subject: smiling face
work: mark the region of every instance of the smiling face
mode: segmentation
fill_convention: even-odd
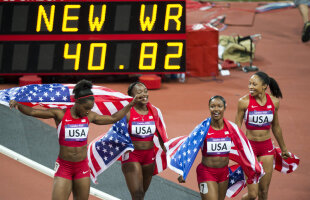
[[[131,95],[133,97],[134,97],[138,94],[142,94],[143,96],[142,95],[142,99],[141,103],[143,104],[147,104],[148,102],[148,91],[146,87],[142,84],[136,84],[132,90]]]
[[[264,84],[260,77],[256,75],[254,75],[250,78],[248,87],[249,89],[251,97],[252,96],[258,96],[260,94],[264,93],[267,88],[267,84]]]
[[[76,114],[79,116],[77,117],[83,118],[81,117],[86,117],[94,106],[94,101],[92,100],[88,100],[82,103],[76,103]]]
[[[209,108],[211,116],[211,120],[218,121],[218,120],[222,120],[224,116],[225,106],[223,101],[219,98],[215,98],[211,100],[209,104]]]

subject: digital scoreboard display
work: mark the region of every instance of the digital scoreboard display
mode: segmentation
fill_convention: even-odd
[[[43,0],[0,0],[0,75],[35,74],[41,75],[74,74],[78,75],[89,74],[118,74],[141,73],[172,73],[185,72],[185,41],[186,37],[185,30],[185,0],[145,0],[141,1],[133,0]]]

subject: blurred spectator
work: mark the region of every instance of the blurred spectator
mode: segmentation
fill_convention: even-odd
[[[302,42],[306,42],[309,41],[310,37],[310,23],[309,19],[308,8],[309,0],[294,0],[295,5],[297,6],[301,14],[304,24],[304,25],[302,33]]]

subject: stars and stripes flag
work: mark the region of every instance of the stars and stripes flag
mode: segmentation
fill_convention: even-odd
[[[58,108],[62,109],[73,106],[75,100],[73,96],[73,91],[75,84],[33,84],[20,87],[16,87],[2,90],[0,90],[0,104],[8,106],[10,100],[15,100],[20,103],[33,107],[33,106],[40,105],[47,108]],[[121,109],[129,103],[132,99],[131,97],[105,87],[93,85],[92,91],[94,95],[95,99],[95,104],[92,110],[97,113],[103,115],[111,115]]]
[[[291,173],[292,172],[296,170],[299,164],[300,160],[297,156],[292,153],[290,153],[291,158],[283,159],[281,155],[281,150],[279,147],[275,147],[274,164],[274,169],[285,174]]]
[[[261,163],[259,163],[256,156],[253,151],[251,146],[247,138],[240,128],[234,123],[225,119],[224,120],[224,121],[228,128],[230,133],[232,133],[231,138],[232,136],[232,146],[229,154],[229,158],[234,161],[238,163],[242,168],[244,172],[247,176],[248,178],[246,182],[250,184],[254,183],[258,183],[260,178],[265,174]]]
[[[87,152],[90,170],[91,178],[94,183],[96,183],[97,178],[99,174],[100,174],[109,167],[116,161],[118,160],[121,155],[128,151],[133,151],[134,147],[130,138],[127,127],[127,120],[125,116],[124,118],[114,124],[107,133],[102,136],[98,137],[91,142],[88,147],[88,152]]]
[[[240,165],[236,164],[229,167],[229,177],[228,188],[226,194],[227,197],[232,198],[236,196],[242,189],[246,187],[246,183],[243,170],[242,169]]]
[[[165,145],[167,150],[168,165],[170,169],[183,176],[184,180],[186,180],[187,176],[201,147],[208,131],[210,126],[211,119],[209,118],[202,122],[202,123],[195,127],[195,129],[190,133],[188,137],[180,137],[169,140]]]
[[[97,177],[110,166],[122,156],[125,152],[134,150],[133,145],[128,132],[128,127],[126,117],[123,118],[123,119],[113,125],[111,129],[106,133],[98,137],[91,142],[88,147],[88,156],[89,164],[91,171],[91,178],[94,183],[98,182],[97,181]],[[166,154],[163,150],[159,142],[157,132],[165,143],[168,139],[167,138],[166,127],[160,110],[154,106],[149,103],[147,105],[148,109],[152,112],[157,130],[155,134],[153,139],[155,146],[155,166],[154,175],[159,173],[167,168],[167,163]]]

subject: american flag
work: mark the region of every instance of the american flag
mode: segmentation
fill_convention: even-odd
[[[195,128],[188,137],[180,137],[173,139],[172,139],[166,144],[166,148],[170,150],[167,151],[168,161],[168,165],[170,169],[183,176],[184,180],[185,180],[196,157],[198,153],[200,148],[202,145],[210,126],[211,119],[209,117],[208,119],[204,121],[199,125],[195,127]]]
[[[99,175],[116,161],[120,158],[121,155],[128,151],[134,151],[133,145],[128,132],[128,127],[127,123],[126,118],[124,118],[113,125],[111,129],[106,133],[98,137],[91,142],[88,147],[88,156],[89,164],[91,171],[91,179],[95,184]],[[166,154],[163,150],[159,142],[158,136],[159,135],[155,134],[153,139],[155,146],[155,166],[154,175],[159,173],[167,168]],[[167,137],[165,124],[160,110],[148,102],[147,107],[151,111],[155,121],[156,129],[165,143],[167,141]]]
[[[91,178],[95,184],[96,182],[97,176],[113,164],[123,154],[128,151],[133,151],[134,147],[130,138],[128,131],[127,124],[127,120],[125,116],[124,118],[114,124],[107,133],[102,136],[98,137],[89,144],[88,149],[88,156],[89,164],[91,171]]]
[[[40,105],[47,108],[58,108],[62,109],[73,106],[75,100],[73,96],[73,91],[75,84],[34,84],[26,86],[18,87],[0,90],[0,104],[8,106],[10,100],[15,100],[20,103],[33,107],[33,106]],[[102,86],[93,85],[92,91],[94,94],[95,100],[95,104],[92,110],[97,113],[103,115],[111,115],[121,109],[129,103],[132,99],[131,97]]]
[[[227,197],[232,198],[236,196],[242,189],[246,187],[246,183],[243,170],[242,169],[240,165],[236,164],[229,167],[229,177],[228,188],[226,194]]]
[[[279,147],[275,147],[274,164],[274,169],[285,174],[291,173],[292,172],[296,170],[299,164],[300,160],[297,156],[292,153],[290,153],[291,157],[286,159],[283,159],[281,155],[281,150]]]

